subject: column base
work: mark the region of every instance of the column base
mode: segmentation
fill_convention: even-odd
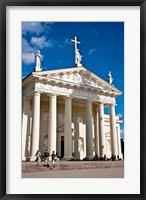
[[[99,157],[99,160],[104,161],[106,159],[103,157]]]
[[[111,156],[112,161],[120,160],[118,158],[118,155],[112,155],[112,158]]]
[[[34,157],[30,157],[30,161],[35,161],[35,158]]]
[[[118,160],[123,160],[123,154],[119,154],[121,155],[118,155]]]
[[[73,159],[73,157],[71,156],[65,156],[61,159],[64,160],[68,160],[68,161]]]
[[[107,158],[105,154],[104,156],[102,156],[98,157],[98,160],[104,160],[102,161],[107,160]]]
[[[27,162],[31,161],[30,157],[24,157],[26,158],[22,158],[22,162]],[[35,159],[33,160],[33,159],[32,157],[32,161],[34,161],[35,161]]]
[[[92,155],[90,156],[86,156],[86,159],[89,160],[93,160],[94,158],[94,156]]]
[[[22,161],[26,161],[26,157],[24,157],[23,156]]]

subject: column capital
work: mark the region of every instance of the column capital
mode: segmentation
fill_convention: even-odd
[[[88,99],[85,101],[91,103],[92,101]]]
[[[40,96],[42,92],[38,91],[34,91],[33,95],[36,96]]]
[[[86,98],[86,102],[92,102],[90,103],[96,102],[92,99],[88,98],[87,100]]]
[[[111,103],[113,104],[109,104],[109,107],[114,107],[118,105],[115,103]]]
[[[114,108],[116,106],[112,104],[111,103],[110,108]]]
[[[86,102],[90,102],[91,104],[92,100],[88,99],[87,99]]]
[[[53,94],[48,97],[50,98],[56,98],[58,96],[54,94]]]
[[[70,96],[65,96],[65,99],[70,100],[72,100],[72,97]]]
[[[55,93],[50,93],[46,95],[49,97],[55,96],[59,96],[59,94]]]
[[[98,105],[98,107],[104,106],[104,103],[103,102],[99,102]]]
[[[106,103],[103,101],[98,101],[98,103],[97,101],[98,105],[104,105]]]

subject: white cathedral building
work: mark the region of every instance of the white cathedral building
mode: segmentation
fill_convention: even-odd
[[[81,63],[82,58],[77,47],[78,42],[76,36],[75,39],[70,41],[75,42],[75,62],[76,66],[72,68],[59,69],[55,70],[42,71],[41,66],[41,55],[39,50],[36,54],[36,64],[35,71],[28,75],[22,82],[22,103],[23,107],[22,118],[22,161],[28,160],[35,161],[34,155],[38,149],[42,154],[47,149],[51,154],[53,150],[62,158],[66,160],[78,159],[83,160],[83,159],[92,160],[93,158],[118,160],[123,158],[121,150],[120,127],[121,120],[115,115],[116,97],[122,94],[121,91],[112,85],[112,79],[111,72],[108,73],[109,81],[107,82],[90,71],[85,67]],[[104,108],[109,107],[109,115],[104,115]]]

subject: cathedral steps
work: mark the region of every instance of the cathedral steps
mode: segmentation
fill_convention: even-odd
[[[119,168],[124,167],[124,161],[120,160],[121,161],[59,161],[55,162],[55,166],[53,167],[52,163],[50,161],[49,166],[44,166],[44,162],[40,162],[38,166],[35,162],[22,162],[22,171],[23,173],[30,172],[45,171],[43,172],[50,170],[65,170],[82,169],[89,169],[106,168]]]

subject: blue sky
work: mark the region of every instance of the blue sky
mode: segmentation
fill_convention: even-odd
[[[114,79],[113,83],[115,87],[121,90],[123,94],[116,99],[117,104],[116,109],[116,113],[124,122],[124,24],[123,22],[53,22],[22,22],[22,78],[26,77],[30,73],[34,71],[35,63],[35,54],[37,50],[41,50],[42,60],[42,70],[60,69],[67,68],[75,66],[74,61],[74,44],[70,41],[77,35],[77,39],[82,43],[78,45],[78,47],[81,55],[83,56],[82,61],[82,65],[100,77],[107,81],[108,76],[108,72],[111,71]],[[124,123],[121,124],[121,137],[124,137]],[[105,109],[105,113],[108,113],[107,109]]]

